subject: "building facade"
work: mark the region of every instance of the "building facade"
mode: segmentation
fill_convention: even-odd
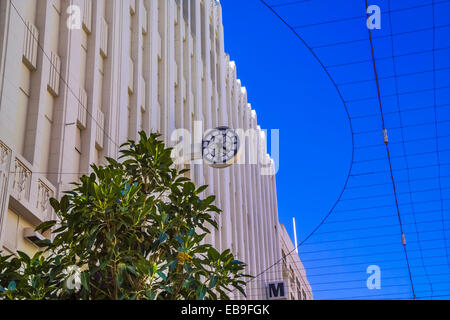
[[[307,279],[306,269],[304,267],[299,257],[284,225],[279,224],[282,260],[281,269],[283,282],[286,284],[288,299],[291,300],[313,300],[313,293],[310,285]],[[281,278],[278,275],[277,278]]]
[[[184,128],[196,138],[202,137],[204,129],[225,126],[258,132],[248,136],[259,148],[259,161],[250,165],[252,154],[246,145],[245,163],[222,169],[214,169],[197,161],[187,164],[192,179],[199,185],[209,184],[208,193],[217,195],[217,204],[224,212],[217,217],[219,228],[206,240],[220,250],[230,248],[237,257],[248,264],[248,274],[257,275],[274,264],[278,272],[264,273],[249,284],[247,290],[248,298],[266,298],[265,283],[281,275],[282,237],[278,219],[275,175],[261,174],[262,168],[274,172],[274,164],[266,152],[266,138],[257,124],[256,113],[248,103],[246,91],[237,78],[235,65],[225,53],[221,6],[216,0],[4,0],[0,5],[0,249],[13,254],[17,250],[32,253],[37,248],[23,236],[43,221],[53,218],[48,198],[58,197],[83,174],[89,174],[91,164],[102,164],[105,157],[117,158],[120,144],[130,139],[137,140],[139,131],[160,132],[168,145],[174,145],[171,136],[175,129]]]

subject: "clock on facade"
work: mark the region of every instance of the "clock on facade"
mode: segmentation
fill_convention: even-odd
[[[209,165],[215,168],[224,168],[232,165],[237,161],[240,144],[239,142],[239,138],[235,131],[227,127],[223,126],[208,131],[204,136],[202,144],[202,152],[203,160]]]

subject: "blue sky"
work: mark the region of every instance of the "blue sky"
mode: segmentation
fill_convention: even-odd
[[[267,8],[258,0],[221,0],[224,18],[226,50],[237,64],[238,76],[248,91],[249,101],[257,112],[259,125],[266,129],[280,129],[280,169],[277,180],[280,221],[291,231],[292,217],[296,217],[300,241],[309,235],[336,204],[328,219],[300,249],[300,255],[306,267],[315,297],[321,299],[359,298],[364,299],[409,299],[413,297],[401,236],[398,211],[402,221],[415,295],[420,298],[446,299],[450,297],[450,215],[450,52],[449,1],[435,0],[434,20],[432,0],[385,0],[369,1],[369,5],[377,5],[382,9],[381,30],[373,30],[375,54],[386,127],[389,133],[391,158],[399,208],[397,212],[386,152],[382,135],[382,125],[367,30],[365,26],[365,3],[361,0],[339,2],[311,0],[283,6],[287,1],[267,1],[300,35],[319,57],[337,85],[345,101],[345,106],[324,70],[303,43]],[[381,268],[381,290],[368,290],[366,268],[375,264]],[[321,24],[316,23],[337,20],[341,22]],[[352,159],[353,144],[356,151]],[[350,178],[345,185],[351,167]]]

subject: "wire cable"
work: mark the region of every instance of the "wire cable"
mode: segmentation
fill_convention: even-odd
[[[362,16],[357,16],[349,17],[338,19],[331,20],[308,24],[295,26],[292,28],[297,29],[311,27],[328,24],[330,24],[348,21],[362,19],[367,19],[367,15],[360,15]],[[429,3],[419,5],[406,7],[407,8],[402,8],[391,10],[385,11],[381,11],[381,13],[394,13],[408,11],[422,8],[431,6],[431,4]],[[450,1],[448,0],[443,0],[445,1],[440,1],[435,4],[442,4],[447,3]],[[277,4],[277,6],[281,6],[284,4]]]

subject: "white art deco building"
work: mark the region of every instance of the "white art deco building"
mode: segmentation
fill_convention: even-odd
[[[224,36],[220,3],[211,0],[1,0],[0,8],[0,249],[7,253],[14,253],[18,250],[31,253],[38,249],[32,244],[33,227],[54,216],[48,202],[50,197],[57,197],[82,175],[90,172],[90,163],[102,164],[104,157],[117,157],[119,146],[128,139],[137,139],[140,130],[161,132],[167,143],[172,146],[171,134],[175,129],[184,128],[201,139],[203,132],[193,127],[200,121],[205,129],[223,126],[260,131],[255,113],[247,102],[246,91],[236,77],[236,68],[224,51]],[[262,168],[274,170],[274,164],[266,153],[264,133],[253,138],[264,154],[256,164],[238,164],[225,169],[215,169],[201,163],[189,165],[192,179],[198,184],[209,184],[208,193],[217,195],[217,204],[224,212],[218,217],[219,227],[207,240],[221,250],[229,248],[248,265],[248,274],[257,275],[271,266],[277,265],[250,283],[247,289],[248,297],[266,299],[266,282],[283,280],[282,249],[286,241],[278,221],[275,175],[261,175]],[[305,274],[296,272],[298,287],[292,290],[308,293],[298,298],[313,299]],[[252,157],[248,151],[244,157]]]

